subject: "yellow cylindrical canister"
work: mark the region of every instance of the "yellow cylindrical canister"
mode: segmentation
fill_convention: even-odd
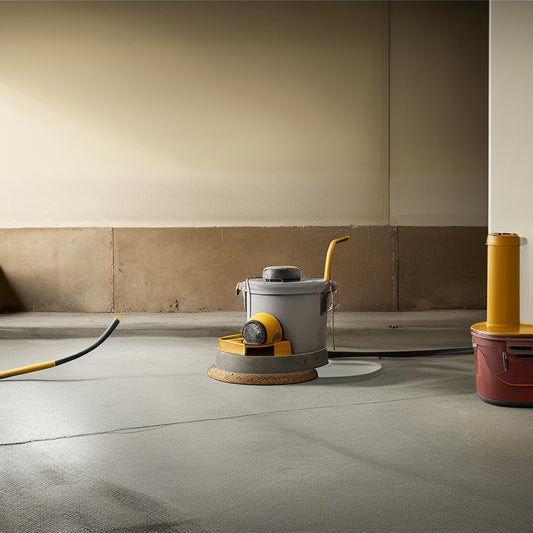
[[[487,326],[517,326],[520,322],[520,239],[518,235],[509,233],[490,233],[487,238]]]

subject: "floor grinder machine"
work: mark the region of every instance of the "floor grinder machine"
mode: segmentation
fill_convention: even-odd
[[[349,235],[330,241],[327,253],[323,278],[302,277],[299,268],[292,266],[271,266],[264,268],[262,277],[249,278],[237,284],[237,294],[242,294],[247,315],[247,320],[240,333],[219,338],[216,362],[208,369],[208,376],[219,381],[244,384],[267,385],[297,383],[315,379],[318,375],[316,368],[328,364],[328,351],[326,346],[327,313],[332,299],[337,290],[337,284],[330,279],[332,253],[337,243],[349,240]]]

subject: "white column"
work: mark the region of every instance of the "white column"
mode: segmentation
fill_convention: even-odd
[[[489,232],[511,232],[519,234],[523,239],[521,250],[520,318],[522,323],[533,323],[533,233],[533,1],[490,0],[490,68],[489,125]]]

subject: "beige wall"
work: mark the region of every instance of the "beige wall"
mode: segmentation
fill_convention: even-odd
[[[531,200],[533,192],[533,108],[531,104],[533,92],[533,72],[531,68],[533,61],[533,2],[491,1],[491,34],[490,49],[491,66],[490,89],[491,94],[490,107],[491,125],[489,230],[495,232],[517,232],[523,239],[521,250],[521,322],[533,323],[533,256],[531,249],[533,238],[533,224],[531,214]]]
[[[388,6],[382,2],[26,2],[0,4],[0,112],[2,157],[0,163],[3,194],[0,200],[0,227],[87,226],[187,226],[373,224],[388,224],[387,130]]]
[[[92,226],[184,226],[385,224],[416,225],[487,225],[486,148],[486,68],[487,10],[485,2],[399,2],[374,2],[42,2],[0,3],[0,131],[1,227]]]
[[[391,224],[423,226],[444,226],[448,225],[485,226],[487,222],[487,191],[488,45],[488,11],[486,2],[447,2],[415,1],[411,2],[391,2],[390,31],[390,170]]]
[[[333,259],[341,309],[393,310],[484,306],[486,209],[486,126],[487,2],[209,2],[0,2],[0,307],[48,311],[188,311],[241,308],[233,293],[235,283],[276,262],[298,264],[306,275],[321,275],[327,243],[345,232],[353,235]]]

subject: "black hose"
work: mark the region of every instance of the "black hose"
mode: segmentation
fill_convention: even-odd
[[[31,365],[0,372],[0,379],[11,377],[17,375],[33,372],[57,366],[74,360],[88,353],[96,348],[108,338],[116,328],[120,322],[120,318],[117,316],[104,332],[93,344],[81,351],[69,356],[59,359]]]
[[[55,361],[55,367],[65,363],[72,361],[88,353],[96,348],[102,344],[113,332],[120,323],[120,318],[116,317],[114,320],[97,340],[93,344],[81,351],[69,356],[59,359]]]
[[[448,355],[473,354],[473,346],[465,346],[467,347],[447,348],[421,349],[407,350],[395,350],[357,351],[359,350],[341,351],[333,350],[328,352],[328,358],[330,359],[348,357],[406,357],[429,356]]]

